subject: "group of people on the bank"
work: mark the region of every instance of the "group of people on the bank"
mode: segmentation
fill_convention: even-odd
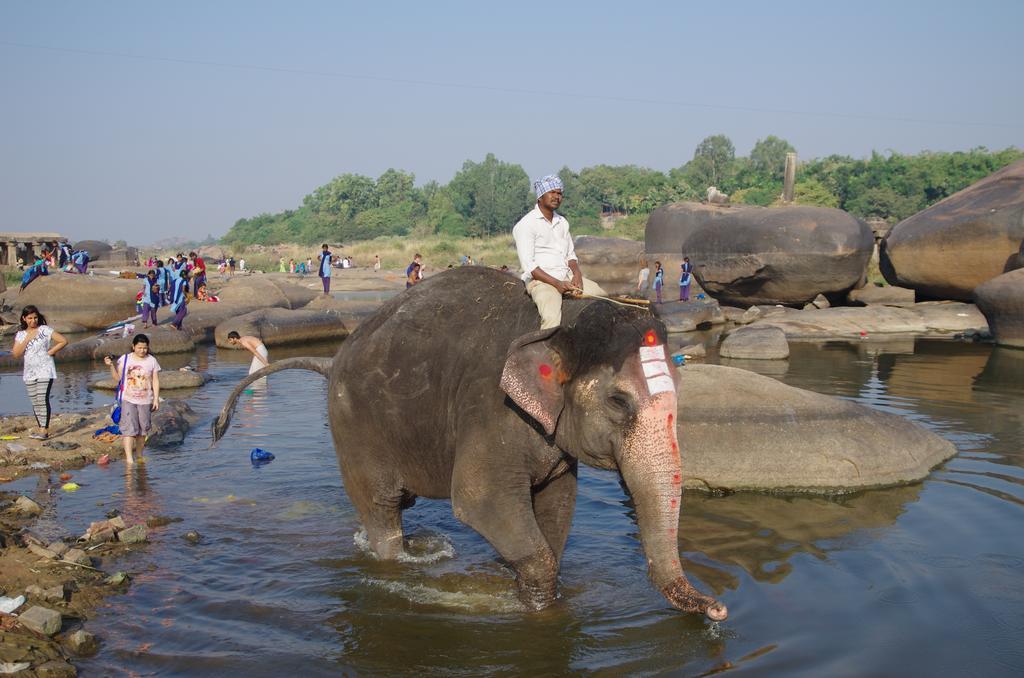
[[[193,299],[200,301],[218,301],[217,297],[209,293],[207,286],[206,263],[195,251],[189,253],[188,258],[182,253],[170,257],[166,263],[160,259],[146,261],[153,265],[145,274],[135,274],[143,280],[143,288],[136,296],[137,311],[142,315],[143,328],[158,325],[157,310],[166,305],[173,314],[170,324],[181,331],[183,321],[187,314],[188,303]]]
[[[689,301],[690,288],[693,280],[693,266],[688,257],[684,257],[684,261],[680,266],[680,276],[678,281],[679,289],[679,301]],[[665,273],[660,261],[654,261],[654,280],[653,287],[655,291],[657,304],[663,303],[662,293],[664,286]],[[650,270],[646,263],[643,263],[639,272],[636,290],[641,295],[646,294],[650,279]]]

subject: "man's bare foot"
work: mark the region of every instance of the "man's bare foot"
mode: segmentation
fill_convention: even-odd
[[[134,465],[135,461],[133,457],[129,456],[127,456],[125,461],[126,465]]]

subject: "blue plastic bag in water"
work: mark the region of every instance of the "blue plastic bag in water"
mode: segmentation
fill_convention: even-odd
[[[271,453],[259,448],[253,448],[250,455],[250,459],[253,466],[260,466],[268,463],[276,457]]]

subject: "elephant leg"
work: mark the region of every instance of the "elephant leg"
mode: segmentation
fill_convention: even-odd
[[[533,504],[534,512],[538,525],[550,547],[557,563],[560,563],[571,525],[575,507],[577,486],[577,467],[575,462],[568,471],[544,484],[534,491]]]
[[[370,548],[380,558],[385,560],[397,558],[403,551],[402,508],[411,505],[411,501],[403,498],[403,492],[398,488],[391,488],[388,483],[382,483],[380,477],[372,478],[362,469],[356,470],[346,463],[348,473],[344,473],[345,488],[350,500],[355,508],[366,531]],[[372,468],[371,473],[380,469]]]
[[[456,464],[452,490],[452,504],[455,517],[482,535],[515,571],[519,598],[529,608],[538,610],[548,606],[555,600],[558,562],[534,515],[529,479],[525,474],[522,478],[510,478],[507,469],[493,468],[486,470],[478,466],[472,469],[462,469]]]

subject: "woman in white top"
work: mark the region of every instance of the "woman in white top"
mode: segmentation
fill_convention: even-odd
[[[12,354],[17,358],[24,356],[24,365],[23,376],[39,429],[38,432],[30,434],[31,438],[42,440],[47,439],[51,411],[49,397],[53,382],[57,376],[53,356],[67,345],[67,339],[47,325],[45,318],[34,305],[27,305],[22,310],[20,320],[20,331],[16,334]]]

